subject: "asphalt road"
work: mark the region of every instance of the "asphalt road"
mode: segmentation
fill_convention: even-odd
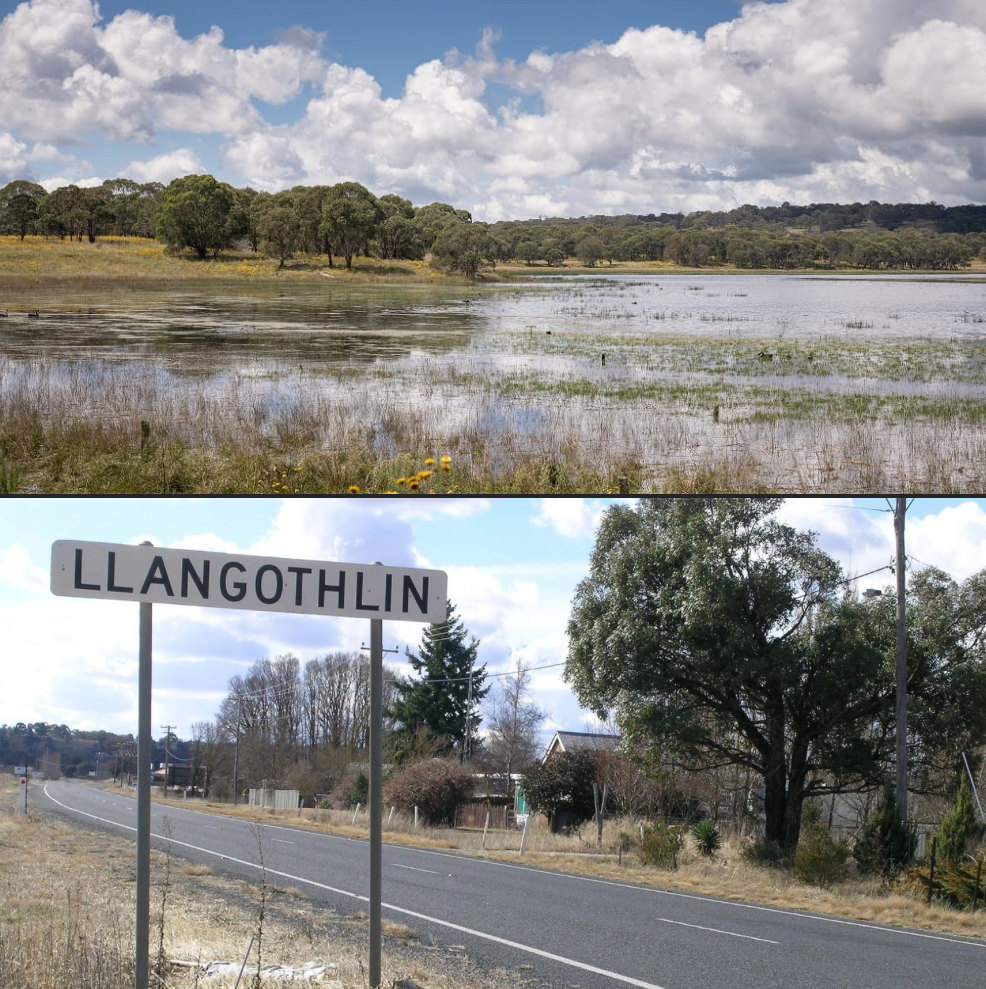
[[[464,945],[475,962],[491,967],[533,966],[528,974],[557,988],[602,989],[635,986],[645,989],[986,989],[986,941],[892,928],[559,873],[512,864],[385,844],[383,850],[383,915],[448,944]],[[294,886],[311,898],[345,912],[366,909],[369,855],[366,841],[323,835],[283,826],[258,825],[187,809],[177,800],[174,806],[151,805],[154,845],[164,847],[169,827],[173,853],[220,871],[257,880],[261,857],[271,883]],[[42,808],[132,835],[136,824],[136,801],[78,782],[51,782],[32,787],[30,800]]]

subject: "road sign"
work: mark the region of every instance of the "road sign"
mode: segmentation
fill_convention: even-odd
[[[253,556],[202,551],[66,540],[58,540],[52,545],[51,592],[62,596],[111,599],[136,603],[160,603],[234,609],[433,623],[446,620],[447,576],[443,571]]]
[[[369,618],[371,630],[370,713],[370,915],[369,986],[373,989],[380,987],[382,836],[382,629],[383,619],[433,624],[447,620],[447,575],[442,571],[263,557],[192,550],[166,550],[144,543],[138,546],[58,539],[52,546],[50,589],[55,595],[128,601],[139,604],[138,725],[138,773],[135,956],[135,989],[148,989],[149,916],[150,794],[152,603],[333,616]],[[26,780],[22,780],[23,807],[26,813]]]

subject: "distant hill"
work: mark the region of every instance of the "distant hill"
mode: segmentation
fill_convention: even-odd
[[[94,731],[73,730],[66,726],[39,722],[30,724],[0,725],[0,765],[9,767],[25,766],[29,769],[44,772],[49,776],[84,777],[98,769],[100,775],[114,775],[118,770],[125,771],[135,763],[136,741],[132,734],[120,735],[102,730]],[[187,758],[185,742],[172,738],[168,748],[179,758]],[[165,761],[164,746],[160,741],[152,745],[152,761],[156,763]]]

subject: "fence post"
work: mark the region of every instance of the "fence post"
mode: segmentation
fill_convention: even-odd
[[[977,869],[975,882],[972,909],[976,913],[979,889],[983,863],[983,859],[981,856],[977,863]]]
[[[416,804],[414,807],[414,829],[416,830],[418,827],[418,807]]]
[[[357,818],[361,805],[358,801],[353,817],[352,822],[352,826],[355,826]]]
[[[930,861],[927,903],[930,907],[932,900],[932,896],[936,859],[937,841],[937,837],[933,837],[932,841],[931,856]]]
[[[527,839],[530,825],[531,815],[529,812],[525,822],[521,840],[520,853],[522,857],[525,853]]]
[[[481,847],[485,849],[485,843],[487,834],[487,830],[489,825],[490,819],[490,812],[491,811],[487,810],[485,823],[483,833],[482,843]]]

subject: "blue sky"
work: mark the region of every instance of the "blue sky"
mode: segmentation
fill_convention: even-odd
[[[0,693],[0,723],[45,721],[125,733],[136,730],[137,609],[124,603],[53,597],[48,586],[51,542],[72,539],[206,549],[280,557],[417,566],[446,570],[450,595],[470,633],[480,640],[479,656],[491,673],[506,673],[518,657],[535,670],[534,698],[549,714],[545,729],[581,730],[592,723],[561,679],[569,608],[576,585],[585,576],[599,518],[612,499],[135,499],[9,499],[0,518],[0,626],[3,630],[4,688]],[[369,638],[365,621],[160,606],[155,609],[153,724],[178,724],[178,733],[186,737],[193,722],[212,719],[233,675],[244,674],[255,660],[292,651],[303,662],[337,649],[356,649]],[[786,522],[819,532],[819,544],[853,574],[888,566],[894,551],[893,524],[884,499],[821,498],[787,500],[780,513]],[[936,565],[962,580],[986,562],[986,499],[915,499],[907,518],[908,552],[915,566]],[[417,648],[422,630],[416,624],[392,622],[385,624],[385,647]],[[887,571],[861,579],[858,589],[890,587],[893,577]]]
[[[185,173],[208,171],[236,185],[274,190],[295,185],[357,180],[379,195],[396,192],[418,205],[447,201],[483,220],[728,208],[750,202],[983,202],[986,192],[982,135],[986,126],[986,6],[978,0],[813,0],[569,3],[558,0],[488,4],[379,2],[371,5],[286,2],[276,4],[69,0],[0,3],[0,183],[27,177],[52,188],[71,182],[93,184],[118,175],[163,183]]]

